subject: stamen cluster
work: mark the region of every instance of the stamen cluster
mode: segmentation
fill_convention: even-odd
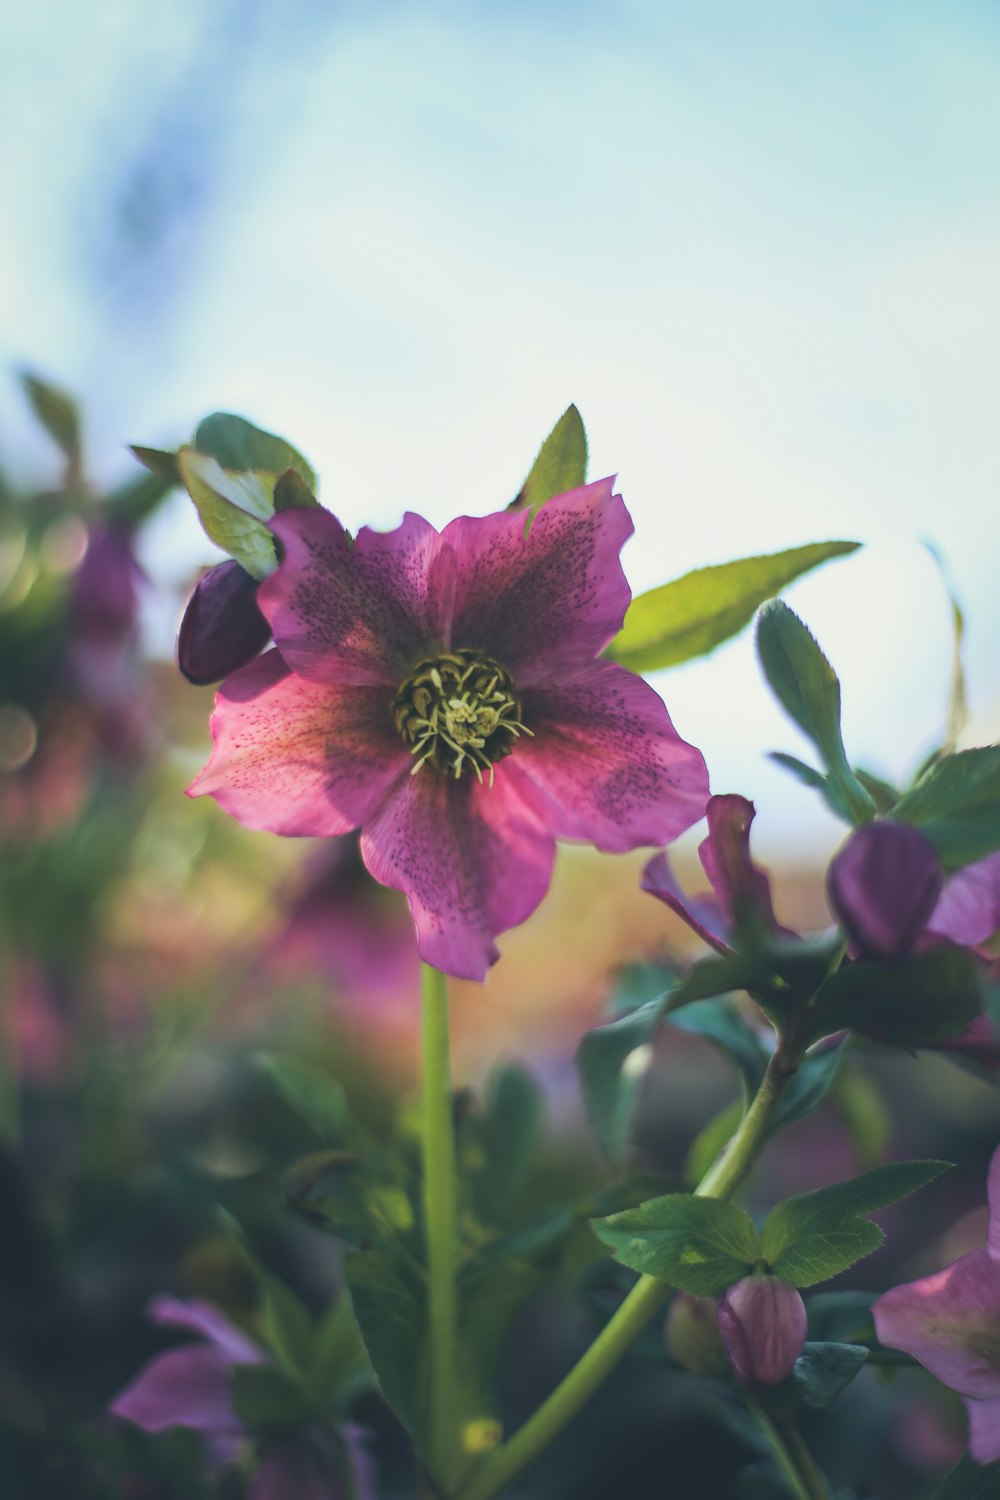
[[[481,782],[484,770],[489,772],[492,785],[494,763],[511,753],[518,736],[533,734],[521,720],[522,709],[509,673],[497,661],[474,650],[463,648],[421,661],[401,686],[391,708],[398,733],[416,758],[411,775],[427,764],[458,779],[470,768]]]

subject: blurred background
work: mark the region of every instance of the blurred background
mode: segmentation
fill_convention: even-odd
[[[789,592],[841,675],[848,751],[871,771],[904,780],[941,739],[952,652],[949,598],[923,540],[936,543],[967,613],[968,745],[1000,737],[995,570],[1000,228],[1000,13],[988,3],[686,4],[234,3],[66,6],[0,9],[0,197],[0,941],[4,999],[3,1132],[21,1147],[4,1161],[11,1227],[1,1242],[0,1384],[13,1412],[0,1444],[17,1500],[98,1494],[81,1439],[151,1348],[141,1306],[164,1287],[239,1302],[240,1289],[211,1214],[218,1200],[240,1207],[292,1280],[316,1299],[330,1288],[329,1241],[281,1216],[276,1177],[307,1141],[268,1091],[252,1056],[263,1047],[324,1061],[377,1125],[413,1083],[416,969],[405,909],[359,880],[352,852],[250,834],[182,791],[207,754],[211,691],[184,684],[172,663],[175,626],[193,578],[217,557],[182,492],[164,492],[130,460],[127,442],[173,448],[212,410],[232,410],[292,440],[321,474],[321,499],[351,527],[395,525],[406,507],[443,522],[505,505],[559,413],[574,400],[590,432],[592,477],[615,471],[638,528],[625,563],[636,592],[703,565],[840,536],[866,545]],[[662,962],[684,939],[636,884],[643,860],[565,851],[542,913],[508,938],[486,987],[456,985],[457,1076],[478,1085],[499,1056],[531,1055],[556,1129],[553,1162],[585,1186],[602,1176],[582,1133],[569,1058],[582,1030],[601,1020],[623,962]],[[748,636],[655,680],[681,732],[705,750],[716,791],[740,791],[756,801],[755,850],[777,870],[779,915],[793,928],[823,925],[822,869],[842,834],[814,795],[767,762],[768,749],[805,749],[765,692]],[[869,1135],[846,1129],[855,1106],[835,1101],[763,1181],[762,1197],[846,1175],[868,1152],[966,1153],[971,1170],[942,1203],[942,1224],[975,1205],[998,1122],[993,1090],[935,1058],[866,1062]],[[596,1495],[635,1458],[634,1495],[657,1494],[662,1387],[625,1372],[573,1469],[568,1446],[518,1494],[581,1495],[590,1468]],[[672,1173],[733,1085],[705,1044],[683,1038],[655,1075],[636,1149],[645,1166]],[[943,1398],[924,1452],[900,1417],[870,1461],[904,1496],[961,1443],[961,1419]],[[583,1328],[567,1293],[549,1309],[541,1384],[554,1379]],[[66,428],[25,369],[73,396],[81,441]],[[925,1227],[895,1262],[912,1275],[942,1263]],[[680,855],[683,878],[698,886],[694,831]],[[670,1398],[676,1442],[692,1397]],[[876,1264],[858,1284],[887,1284]]]

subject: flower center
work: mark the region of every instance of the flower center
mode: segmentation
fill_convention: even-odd
[[[470,768],[482,782],[482,771],[489,771],[492,785],[494,763],[511,753],[518,736],[532,733],[521,721],[522,708],[509,673],[495,660],[471,649],[461,649],[419,662],[396,694],[392,707],[395,726],[416,759],[411,775],[427,764],[458,779]]]

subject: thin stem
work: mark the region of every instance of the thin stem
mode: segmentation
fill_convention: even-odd
[[[558,1387],[518,1431],[489,1457],[461,1492],[459,1500],[489,1500],[548,1444],[589,1398],[668,1297],[670,1284],[643,1274],[609,1322]],[[788,1058],[780,1047],[773,1056],[757,1093],[727,1148],[694,1191],[697,1196],[728,1199],[751,1169],[767,1137],[780,1094],[798,1067],[799,1056]]]
[[[454,1420],[455,1336],[456,1318],[455,1271],[457,1241],[456,1172],[451,1090],[448,1005],[445,975],[425,963],[422,967],[423,1022],[422,1027],[423,1063],[422,1135],[423,1155],[423,1202],[428,1278],[428,1411],[432,1465],[440,1478],[446,1477],[455,1446]]]
[[[757,1402],[748,1402],[749,1408],[767,1440],[775,1460],[798,1500],[830,1500],[828,1487],[793,1419],[772,1417]]]

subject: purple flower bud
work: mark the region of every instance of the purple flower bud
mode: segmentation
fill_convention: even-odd
[[[771,1275],[752,1275],[731,1286],[719,1302],[717,1315],[719,1328],[732,1370],[742,1383],[749,1388],[778,1385],[789,1376],[804,1346],[807,1324],[806,1310],[799,1292],[787,1282]]]
[[[934,847],[922,833],[907,824],[878,820],[855,832],[835,857],[828,870],[827,891],[833,909],[857,956],[886,961],[902,959],[913,950],[937,905],[942,889],[942,877]]]
[[[127,636],[135,625],[138,611],[138,585],[144,576],[134,554],[130,535],[120,526],[108,524],[93,530],[73,583],[71,610],[75,632],[91,640],[118,640]]]
[[[679,1291],[671,1301],[664,1328],[664,1338],[667,1349],[684,1369],[695,1375],[724,1375],[728,1369],[727,1357],[720,1333],[717,1317],[717,1305],[714,1298],[697,1297]]]
[[[256,581],[235,561],[229,560],[211,569],[200,578],[187,604],[178,633],[177,654],[179,669],[190,682],[201,685],[219,681],[257,656],[270,638],[272,629],[256,605]]]

